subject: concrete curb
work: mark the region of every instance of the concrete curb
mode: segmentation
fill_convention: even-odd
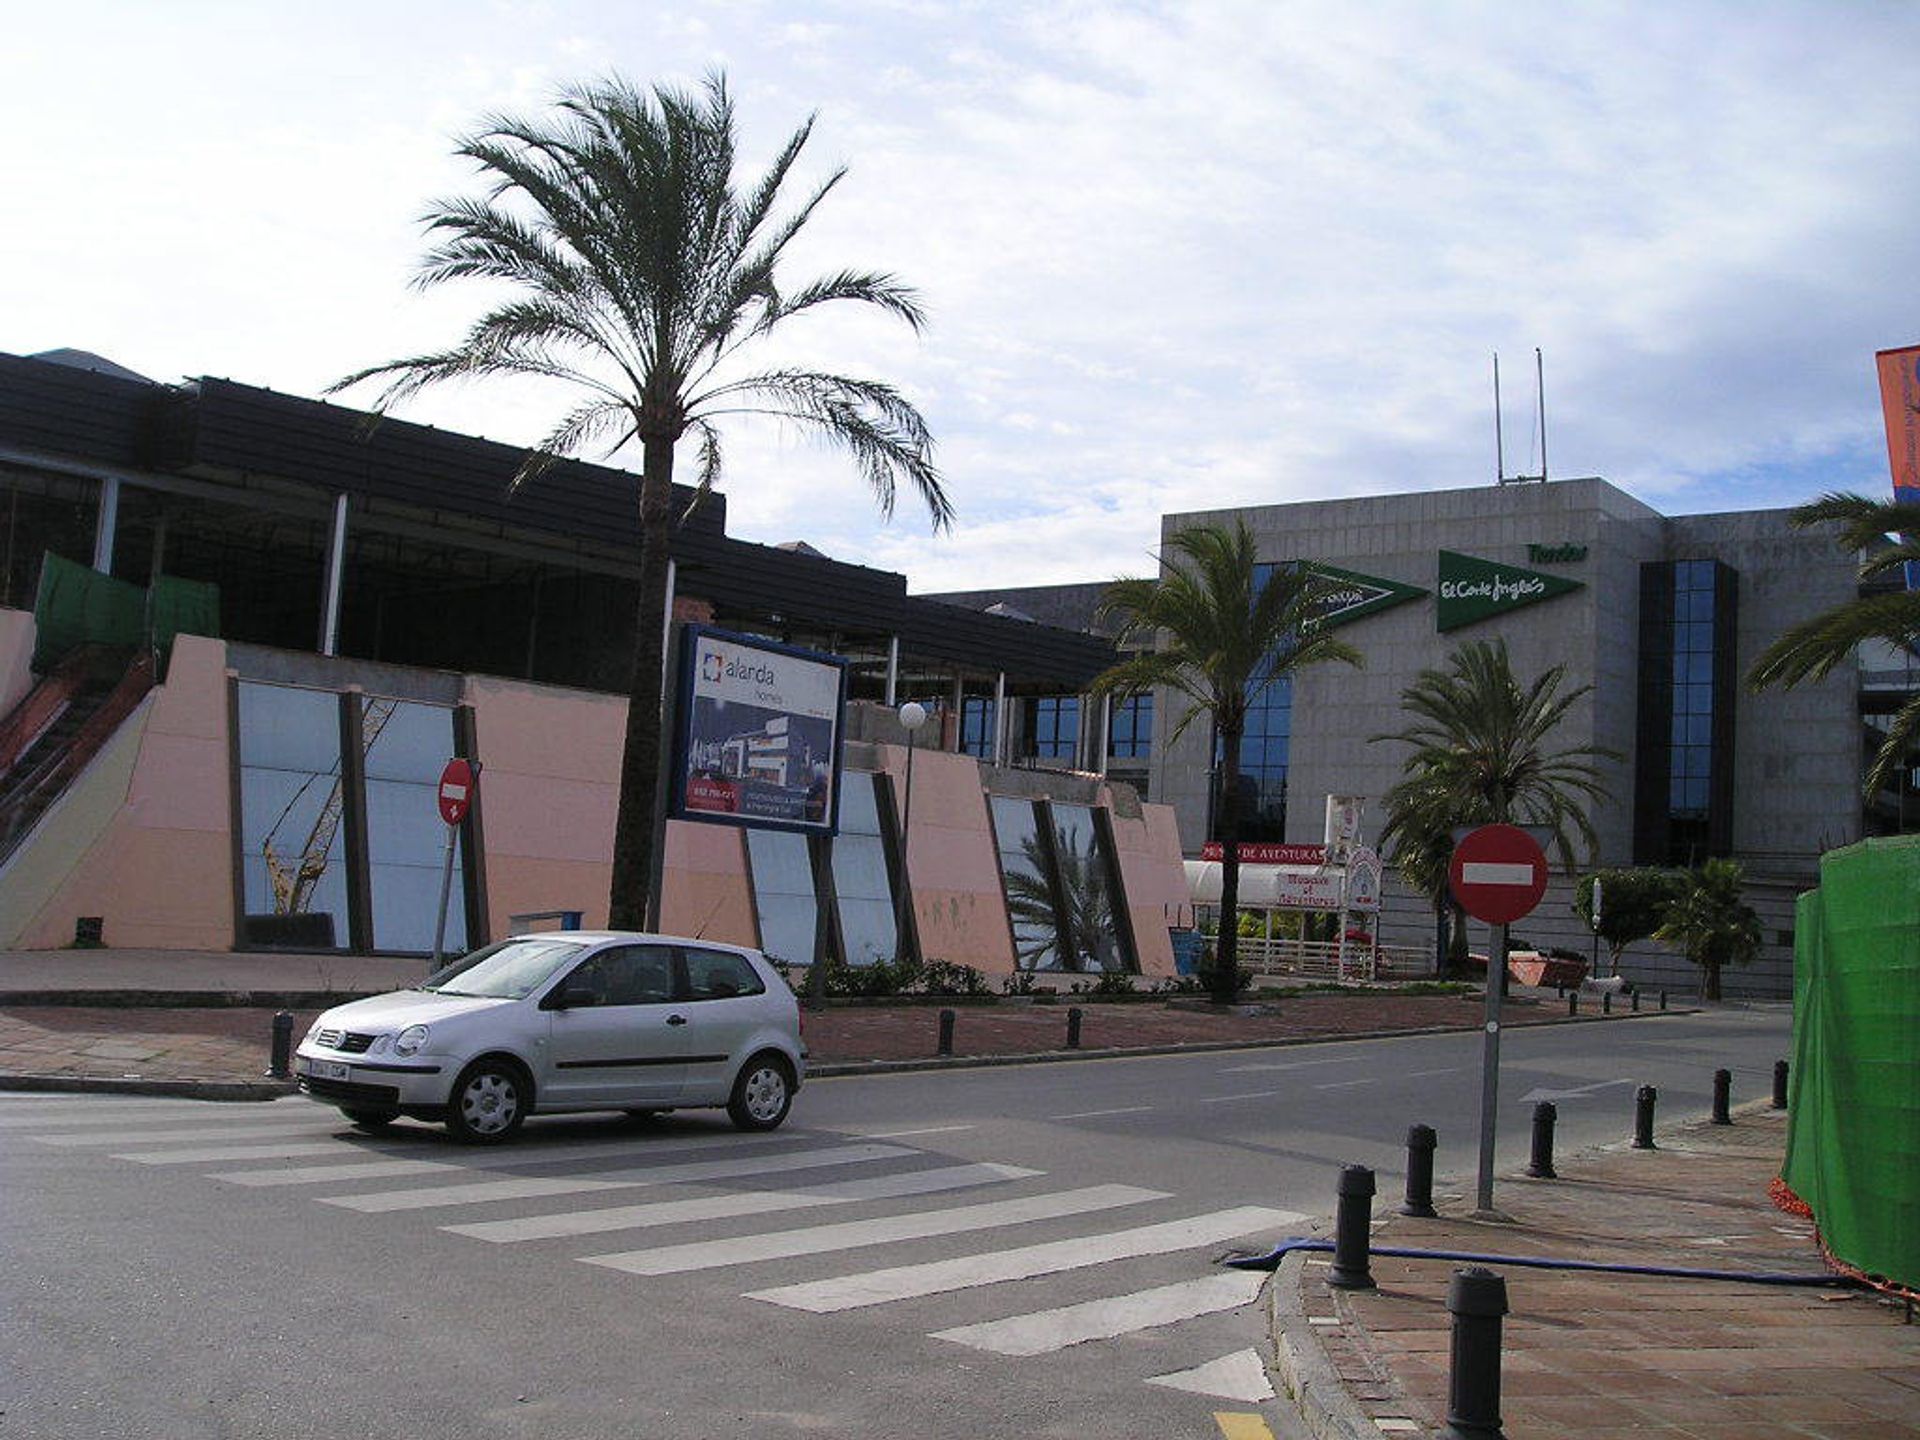
[[[42,990],[0,991],[0,1009],[79,1007],[123,1009],[222,1009],[233,1008],[302,1010],[325,1009],[387,991],[151,991],[131,989],[104,989],[100,990]]]
[[[1269,1286],[1275,1391],[1290,1398],[1314,1440],[1379,1440],[1381,1432],[1347,1390],[1301,1304],[1300,1293],[1308,1252],[1293,1252],[1282,1258]]]
[[[0,1091],[47,1093],[107,1093],[227,1101],[265,1101],[296,1093],[297,1087],[290,1081],[264,1079],[258,1081],[129,1079],[106,1076],[79,1076],[0,1073]]]

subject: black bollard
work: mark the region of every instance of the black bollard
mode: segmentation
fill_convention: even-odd
[[[1432,1201],[1434,1155],[1437,1145],[1436,1131],[1426,1125],[1416,1124],[1409,1128],[1407,1139],[1408,1156],[1404,1203],[1400,1210],[1403,1215],[1433,1219],[1437,1214]]]
[[[1370,1272],[1370,1230],[1372,1199],[1375,1193],[1375,1175],[1369,1167],[1350,1165],[1342,1168],[1339,1180],[1333,1260],[1327,1283],[1335,1288],[1354,1289],[1375,1289],[1375,1282]]]
[[[1714,1072],[1711,1122],[1716,1125],[1731,1125],[1730,1102],[1731,1072],[1727,1069],[1719,1069]]]
[[[1659,991],[1659,1010],[1664,1013],[1668,1007],[1668,996],[1666,990]]]
[[[1788,1080],[1789,1068],[1788,1061],[1783,1059],[1776,1062],[1773,1073],[1771,1107],[1775,1109],[1786,1109],[1788,1104]]]
[[[1638,1013],[1640,1009],[1640,993],[1636,990],[1630,993],[1630,998],[1631,1012]]]
[[[1610,1016],[1612,1008],[1612,992],[1603,992],[1602,997],[1602,1013]]]
[[[1654,1115],[1657,1093],[1654,1087],[1642,1085],[1636,1092],[1636,1101],[1633,1148],[1640,1149],[1656,1149],[1653,1137]]]
[[[1553,1163],[1554,1132],[1557,1115],[1556,1107],[1550,1102],[1536,1102],[1533,1113],[1531,1158],[1526,1174],[1532,1178],[1554,1179],[1558,1176]]]
[[[1503,1440],[1500,1412],[1502,1319],[1508,1310],[1504,1277],[1483,1268],[1473,1267],[1454,1270],[1445,1305],[1452,1319],[1451,1332],[1447,1434],[1462,1440]]]
[[[1579,1009],[1579,996],[1577,991],[1567,994],[1568,1016],[1577,1016]]]
[[[938,1056],[951,1056],[953,1052],[953,1044],[956,1013],[951,1009],[943,1008],[938,1014],[938,1031],[937,1052]]]
[[[270,1065],[267,1074],[269,1078],[286,1079],[291,1077],[290,1063],[294,1018],[291,1012],[283,1010],[273,1016]]]
[[[1067,1013],[1066,1049],[1078,1049],[1081,1045],[1081,1032],[1084,1012],[1078,1007],[1070,1007]]]

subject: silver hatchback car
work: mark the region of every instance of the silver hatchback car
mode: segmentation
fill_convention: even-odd
[[[724,1106],[740,1129],[769,1130],[783,1123],[805,1073],[798,1004],[783,979],[758,950],[660,935],[616,932],[548,932],[511,938],[473,953],[429,975],[420,986],[335,1006],[319,1017],[296,1052],[295,1071],[302,1092],[338,1107],[355,1126],[377,1130],[403,1115],[444,1122],[457,1139],[492,1144],[509,1138],[529,1114],[618,1109],[641,1115],[676,1108]]]

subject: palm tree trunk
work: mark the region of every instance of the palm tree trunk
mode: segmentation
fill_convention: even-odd
[[[1721,998],[1721,968],[1718,957],[1701,959],[1703,974],[1703,1000],[1718,1002]]]
[[[640,500],[640,582],[620,790],[613,840],[608,924],[614,929],[645,930],[656,862],[656,845],[664,845],[664,825],[657,825],[660,813],[662,676],[673,455],[672,439],[648,438],[643,441],[643,467]]]
[[[1239,868],[1238,842],[1240,818],[1239,771],[1240,727],[1220,729],[1223,757],[1221,770],[1222,784],[1218,826],[1222,847],[1221,914],[1212,989],[1216,1003],[1232,1003],[1239,990],[1237,956]]]

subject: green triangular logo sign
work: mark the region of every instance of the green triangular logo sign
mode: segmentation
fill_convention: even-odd
[[[1582,582],[1444,550],[1439,552],[1438,570],[1437,629],[1443,633],[1582,588]]]
[[[1425,595],[1428,591],[1420,587],[1318,563],[1310,563],[1308,568],[1331,583],[1333,591],[1326,606],[1316,617],[1325,628],[1334,628]]]

